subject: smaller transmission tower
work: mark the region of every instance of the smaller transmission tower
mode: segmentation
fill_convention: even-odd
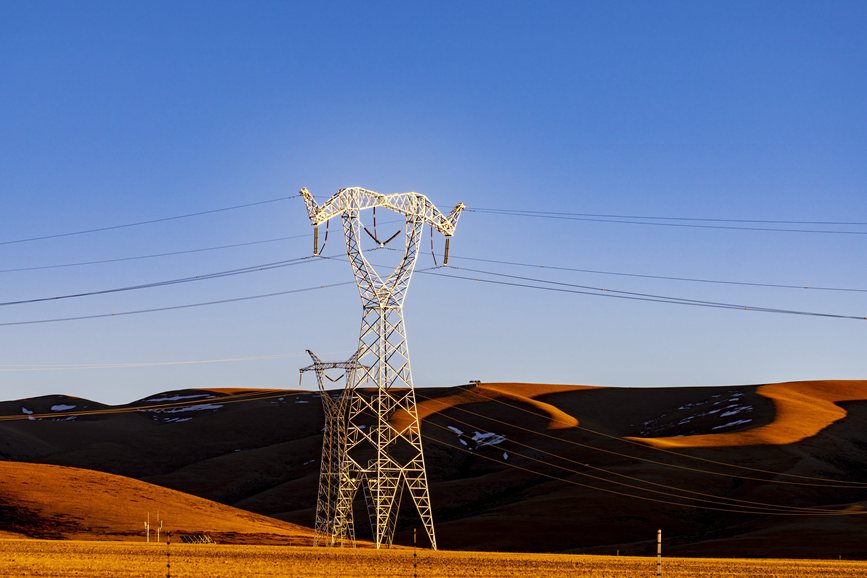
[[[341,472],[341,460],[346,430],[346,413],[348,401],[357,370],[364,367],[358,363],[357,354],[342,362],[324,362],[311,351],[306,350],[314,363],[300,370],[300,378],[307,370],[315,373],[321,397],[325,420],[315,523],[315,545],[355,545],[354,522],[351,509],[343,511],[338,514],[337,503]],[[332,383],[337,382],[344,378],[344,388],[333,393],[326,389],[326,380]],[[345,371],[341,377],[333,378],[326,371],[340,368]]]

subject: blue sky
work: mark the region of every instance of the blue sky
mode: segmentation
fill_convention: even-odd
[[[2,241],[133,222],[289,196],[303,186],[324,197],[347,185],[385,192],[419,191],[446,210],[459,201],[475,207],[631,215],[813,221],[867,221],[867,6],[862,2],[256,2],[4,2],[0,2],[0,185],[4,211]],[[800,379],[867,377],[867,322],[702,308],[556,293],[416,274],[405,308],[416,386],[455,385],[471,379],[540,381],[628,386],[709,385]],[[116,404],[168,389],[204,386],[294,387],[306,347],[339,360],[355,349],[361,306],[353,286],[238,303],[93,320],[0,327],[0,399],[64,392]],[[452,243],[453,265],[470,267],[460,256],[639,274],[866,289],[867,235],[702,229],[518,217],[466,212]],[[0,245],[0,269],[111,259],[216,246],[311,233],[301,201],[295,199],[188,219],[51,240]],[[308,255],[313,241],[307,237],[238,248],[108,264],[0,273],[1,302],[44,297],[178,278]],[[0,307],[0,323],[104,313],[215,300],[351,280],[348,264],[320,261],[273,271],[109,295]],[[867,294],[690,283],[474,263],[480,269],[606,288],[760,306],[867,316]],[[153,364],[273,355],[278,359],[180,365]],[[141,364],[146,367],[57,369],[49,364]],[[340,238],[332,236],[326,252],[340,254]],[[827,229],[867,231],[867,226],[847,225]]]

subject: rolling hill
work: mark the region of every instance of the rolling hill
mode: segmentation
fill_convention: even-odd
[[[312,545],[312,533],[309,529],[231,507],[177,491],[116,475],[78,468],[17,462],[0,462],[0,474],[4,482],[0,486],[0,507],[6,536],[45,538],[118,540],[145,539],[144,522],[150,519],[152,540],[156,540],[156,528],[163,519],[161,531],[164,542],[169,531],[177,540],[180,534],[206,534],[221,542],[242,543],[271,543]]]
[[[598,553],[645,554],[654,551],[656,528],[664,529],[667,552],[674,555],[867,558],[865,510],[867,491],[867,381],[818,381],[725,387],[621,388],[513,383],[488,383],[417,390],[438,539],[443,548]],[[77,398],[57,395],[0,403],[0,459],[85,468],[125,476],[308,527],[313,525],[323,418],[318,393],[271,390],[184,390],[161,393],[123,406],[109,407]],[[396,541],[410,544],[414,519],[410,511],[402,513]]]

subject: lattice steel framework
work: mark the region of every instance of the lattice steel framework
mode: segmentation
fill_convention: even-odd
[[[311,351],[306,350],[314,363],[299,370],[302,377],[304,372],[311,371],[315,373],[322,402],[325,420],[315,523],[315,544],[331,546],[338,545],[354,545],[355,537],[352,510],[342,512],[343,516],[337,516],[337,503],[339,486],[341,457],[346,436],[346,410],[351,391],[351,384],[355,384],[355,372],[362,367],[354,354],[349,360],[338,362],[324,362]],[[332,383],[339,382],[342,378],[344,382],[344,388],[332,391],[326,390],[326,380]],[[335,369],[341,369],[345,372],[338,378],[332,378],[327,372]]]
[[[425,223],[446,237],[446,249],[464,205],[459,203],[448,215],[442,214],[426,196],[414,192],[385,195],[360,188],[345,188],[321,204],[317,204],[307,189],[300,190],[318,240],[318,226],[337,216],[341,216],[347,252],[362,302],[363,314],[356,360],[361,364],[348,399],[345,437],[340,444],[342,454],[334,520],[352,520],[352,502],[359,488],[363,486],[368,504],[374,541],[377,548],[392,545],[402,494],[408,492],[417,510],[432,547],[437,548],[408,348],[403,316],[403,303],[416,262]],[[397,265],[384,280],[363,255],[361,210],[384,207],[405,217],[403,256]],[[318,253],[318,245],[315,241],[313,253]],[[366,391],[362,386],[369,384],[374,386]]]

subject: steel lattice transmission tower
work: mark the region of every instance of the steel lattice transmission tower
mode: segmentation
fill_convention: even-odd
[[[437,548],[408,348],[403,316],[403,305],[416,262],[425,224],[446,237],[446,263],[449,242],[464,206],[460,203],[446,216],[425,196],[414,192],[385,195],[360,188],[345,188],[321,204],[317,204],[308,189],[300,189],[315,231],[314,253],[318,253],[318,226],[337,216],[341,217],[347,253],[361,298],[363,311],[358,350],[355,359],[360,364],[346,410],[345,439],[339,444],[342,452],[334,521],[352,520],[352,504],[359,487],[364,487],[376,547],[390,546],[393,540],[402,495],[406,490],[415,505],[432,547]],[[383,279],[362,253],[362,234],[365,230],[360,218],[361,210],[385,208],[404,216],[404,251],[398,265]],[[368,391],[362,391],[365,385],[374,386]]]
[[[314,363],[300,370],[301,376],[307,371],[315,372],[323,408],[325,420],[315,523],[315,545],[338,545],[354,544],[355,538],[352,511],[343,512],[343,517],[336,516],[343,443],[346,436],[346,411],[348,400],[351,394],[351,384],[355,383],[355,373],[361,367],[357,360],[357,355],[353,355],[349,360],[338,362],[324,362],[311,351],[306,350]],[[326,379],[334,384],[342,378],[332,378],[326,371],[334,369],[343,369],[344,389],[336,391],[334,395],[326,389]]]

